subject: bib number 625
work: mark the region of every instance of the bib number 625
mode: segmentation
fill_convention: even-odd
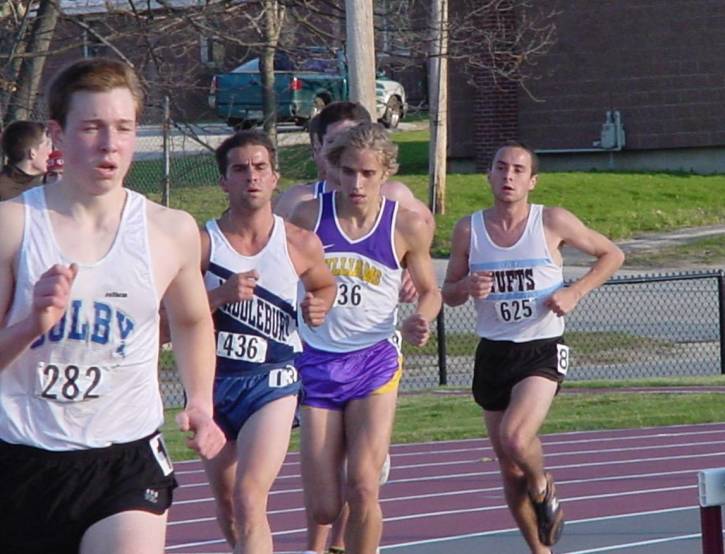
[[[495,304],[497,318],[503,322],[516,322],[535,317],[535,306],[534,301],[530,298],[507,301],[500,301]]]

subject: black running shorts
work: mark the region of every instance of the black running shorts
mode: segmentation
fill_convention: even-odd
[[[556,382],[560,385],[563,381],[568,368],[569,356],[569,349],[565,344],[562,337],[543,339],[519,343],[508,341],[494,341],[481,338],[476,351],[472,390],[475,401],[484,409],[490,411],[504,411],[510,402],[512,388],[518,383],[529,376],[540,376]]]
[[[172,500],[172,491],[177,485],[171,464],[160,434],[156,434],[134,442],[87,450],[54,452],[31,447],[0,442],[0,552],[18,554],[77,554],[83,534],[93,524],[112,515],[126,511],[145,511],[161,515],[168,509]]]

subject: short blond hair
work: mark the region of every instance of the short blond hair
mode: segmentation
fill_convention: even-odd
[[[135,70],[127,64],[118,60],[107,58],[92,58],[77,61],[63,68],[53,79],[48,90],[48,104],[49,118],[56,121],[64,128],[73,93],[80,91],[106,92],[116,88],[125,88],[129,90],[134,100],[137,122],[142,114],[144,99],[144,93]]]
[[[384,170],[390,175],[395,174],[399,167],[397,160],[398,146],[392,142],[388,133],[380,123],[362,123],[348,129],[335,138],[334,143],[328,148],[326,156],[328,161],[334,166],[339,166],[341,156],[346,149],[371,150],[377,152]]]

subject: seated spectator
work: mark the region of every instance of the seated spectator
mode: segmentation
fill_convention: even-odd
[[[7,126],[2,134],[1,147],[6,159],[6,164],[0,173],[0,200],[7,200],[20,194],[25,190],[43,182],[43,178],[47,170],[47,161],[52,148],[51,141],[47,134],[45,125],[39,122],[27,121],[15,121]]]

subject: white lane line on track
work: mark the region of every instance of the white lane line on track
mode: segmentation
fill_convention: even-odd
[[[646,463],[661,461],[693,459],[709,457],[717,457],[725,455],[725,451],[719,451],[710,453],[687,455],[673,456],[654,458],[642,458],[627,460],[614,460],[606,461],[556,465],[547,465],[547,470],[573,469],[587,467],[598,467],[612,465],[616,465]],[[417,482],[431,480],[438,480],[498,475],[500,471],[494,470],[495,471],[474,472],[413,478],[397,479],[390,479],[387,483],[404,483]],[[722,464],[715,464],[718,466]]]
[[[572,485],[587,483],[630,480],[631,479],[664,478],[671,476],[686,474],[694,475],[695,469],[651,473],[622,475],[568,480],[557,480],[557,486]],[[471,494],[502,493],[502,486],[461,490],[455,490],[443,492],[381,498],[380,503],[405,502],[415,500],[434,499],[449,496],[459,496]],[[167,525],[177,525],[187,523],[194,523],[207,520],[210,518],[199,518],[187,520],[179,520],[171,522]],[[304,510],[301,508],[297,508],[268,511],[268,515],[292,512]],[[213,497],[189,501],[180,501],[190,504],[199,502],[212,502]],[[567,497],[561,499],[566,502]]]
[[[466,509],[431,512],[384,518],[384,522],[404,521],[423,518],[485,512],[497,510],[508,510],[507,505],[503,504],[498,506],[479,507]],[[381,547],[381,551],[398,547],[417,545],[471,537],[484,536],[515,531],[515,528],[510,528],[456,536],[403,543]],[[697,509],[692,507],[679,507],[676,508],[599,517],[576,520],[567,520],[567,525],[585,522],[597,522],[611,519],[629,517],[639,517],[643,515],[659,514],[684,510]],[[578,501],[586,501],[597,498],[608,497],[618,497],[639,494],[647,494],[646,490],[619,493],[608,495],[575,497],[565,499],[567,503]],[[224,543],[224,539],[209,539],[211,540],[188,543],[184,543],[166,547],[166,550],[178,550],[183,548]],[[273,537],[302,533],[306,532],[306,527],[272,532]],[[670,492],[676,490],[695,489],[696,485],[686,487],[675,487],[651,490],[655,492]]]
[[[587,467],[598,467],[612,465],[621,465],[639,463],[648,463],[654,461],[664,461],[703,458],[708,457],[719,457],[725,455],[725,451],[711,453],[659,458],[651,458],[628,460],[623,460],[548,466],[547,469],[552,470],[569,469]],[[392,479],[388,481],[388,484],[395,483],[406,483],[448,480],[462,478],[478,478],[486,476],[494,476],[499,474],[498,469],[494,471],[463,473],[422,477],[418,478]],[[214,501],[212,497],[205,497],[203,498],[174,501],[174,505],[194,504]],[[297,488],[273,490],[269,493],[270,496],[286,494],[295,494],[303,492],[302,487]],[[696,472],[694,468],[688,471]],[[718,463],[712,467],[719,467]],[[199,484],[196,486],[202,486],[206,484]]]
[[[725,425],[721,423],[702,423],[700,424],[693,424],[673,425],[665,427],[646,427],[634,429],[612,429],[592,431],[577,431],[558,433],[541,436],[544,446],[563,444],[573,444],[579,442],[598,442],[610,440],[636,440],[642,438],[648,438],[697,435],[721,432],[725,432]],[[391,445],[391,450],[422,446],[454,444],[466,444],[488,440],[482,436],[478,438],[438,441],[433,441]],[[391,452],[392,457],[426,454],[435,454],[439,452],[453,452],[470,450],[466,449],[424,451],[412,453],[406,452]],[[574,441],[569,440],[559,441],[556,437],[567,437],[587,434],[593,438]],[[199,464],[199,459],[174,462],[177,465]],[[715,427],[708,431],[678,431],[681,429],[694,427],[698,429]],[[299,463],[299,460],[289,460],[282,465],[291,465]],[[300,457],[298,452],[290,452],[288,456],[294,458]],[[612,436],[602,437],[596,435],[612,433]],[[645,431],[656,431],[650,434]],[[633,432],[639,433],[635,435],[629,434]],[[623,436],[615,435],[620,432]],[[667,431],[671,429],[676,432]]]
[[[544,442],[543,445],[547,451],[547,457],[589,452],[591,451],[549,452],[552,446],[605,442],[615,440],[619,441],[628,440],[640,440],[646,438],[668,438],[684,436],[689,438],[721,432],[725,433],[725,428],[720,431],[705,431],[688,433],[666,434],[660,436],[650,435],[641,435],[618,438],[607,438],[571,441],[558,441]],[[433,456],[460,453],[467,453],[493,451],[489,445],[481,447],[443,450],[435,451],[428,451],[401,453],[390,453],[395,467],[421,467],[422,465],[399,466],[395,463],[399,458],[417,456]],[[176,471],[176,475],[189,475],[203,473],[203,468]],[[666,448],[672,446],[666,445],[653,445],[649,446],[631,447],[640,449],[655,448]],[[724,440],[693,442],[692,445],[703,444],[720,443]],[[284,462],[283,466],[299,466],[299,461]],[[182,462],[174,462],[175,466],[192,462],[191,460]],[[609,450],[596,450],[596,452],[606,452]],[[479,441],[488,439],[475,439]],[[294,476],[281,476],[285,478]]]
[[[445,542],[510,533],[519,533],[518,527],[505,529],[486,531],[429,539],[408,542],[381,546],[381,551],[393,550],[400,548],[412,546]],[[567,520],[567,526],[584,523],[598,522],[610,520],[634,518],[678,512],[698,509],[694,507],[679,507],[669,509],[638,512],[608,516],[599,516],[592,518],[585,518],[574,520]]]
[[[547,470],[575,469],[578,468],[628,464],[647,463],[662,461],[666,461],[687,460],[701,458],[714,457],[725,455],[725,451],[716,451],[707,453],[675,456],[671,456],[647,458],[640,458],[624,460],[610,460],[598,462],[593,462],[553,465],[547,465]],[[436,475],[399,479],[390,479],[387,483],[408,483],[428,481],[432,480],[436,481],[472,477],[477,477],[494,476],[499,474],[498,469],[490,471],[481,471],[440,475]],[[277,489],[270,492],[271,495],[294,493],[300,492],[301,488],[294,488],[292,489]],[[208,486],[206,482],[180,486],[179,489],[188,489]],[[180,501],[174,503],[188,503],[193,501]]]
[[[584,450],[561,452],[546,453],[546,459],[567,456],[599,454],[609,454],[642,451],[657,449],[663,449],[688,448],[700,446],[722,445],[725,441],[721,440],[713,441],[691,442],[661,445],[647,446],[638,446],[619,448]],[[393,460],[392,469],[397,470],[419,469],[429,467],[443,467],[476,463],[481,462],[480,458],[442,462],[432,462],[416,464],[402,465],[396,464]],[[300,474],[279,475],[276,480],[281,481],[301,478]],[[183,484],[178,488],[192,488],[207,485],[203,482],[201,483],[193,483]],[[177,475],[196,473],[203,473],[203,469],[192,472],[176,472]],[[486,461],[496,461],[493,459]]]
[[[620,498],[626,496],[664,493],[684,490],[697,489],[696,484],[678,486],[632,490],[624,492],[619,491],[611,493],[566,497],[562,498],[564,505],[582,501],[599,500],[609,498]],[[400,521],[466,513],[495,511],[508,509],[505,503],[491,506],[478,506],[471,508],[466,508],[429,512],[421,512],[397,516],[385,517],[384,522]],[[214,520],[213,516],[186,520],[181,520],[168,523],[168,526],[203,523]],[[301,507],[274,511],[269,511],[267,515],[301,512],[305,509]],[[466,491],[467,494],[486,492],[486,488],[478,491]],[[501,490],[500,489],[488,489],[488,491]],[[430,495],[433,496],[447,496],[445,495]],[[388,503],[393,499],[387,499]]]
[[[699,538],[701,536],[700,532],[687,535],[681,535],[658,539],[654,539],[628,543],[624,543],[584,550],[570,551],[561,554],[590,554],[604,552],[619,551],[623,548],[631,548],[666,543],[674,542]]]

